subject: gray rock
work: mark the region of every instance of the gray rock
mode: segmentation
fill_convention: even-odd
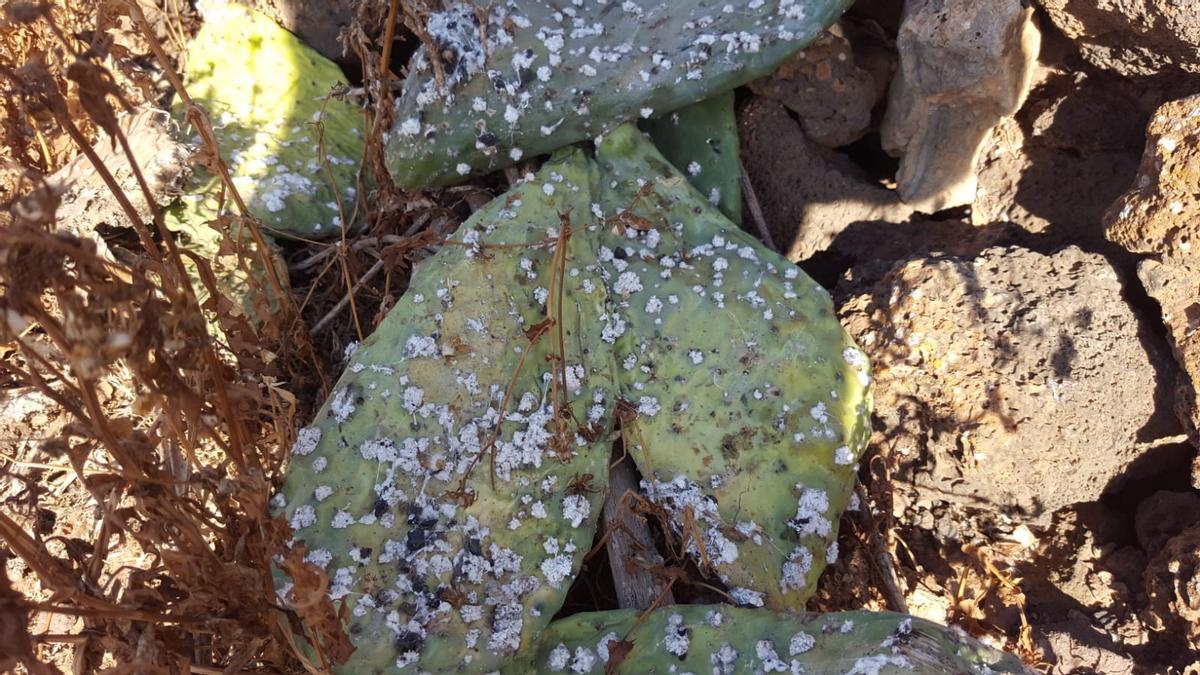
[[[897,40],[901,67],[892,83],[887,111],[881,129],[885,151],[902,158],[896,185],[903,200],[926,213],[972,203],[976,186],[975,169],[980,149],[990,129],[1003,117],[1019,109],[1028,93],[1041,37],[1032,20],[1032,11],[1011,0],[908,0]]]
[[[1200,375],[1200,316],[1200,265],[1175,261],[1161,262],[1147,258],[1138,265],[1138,276],[1146,290],[1160,304],[1162,320],[1168,329],[1168,337],[1176,362],[1183,368],[1176,383],[1175,409],[1193,444],[1200,447],[1200,408],[1197,404],[1196,382]]]

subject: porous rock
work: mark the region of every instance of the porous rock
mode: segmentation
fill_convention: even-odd
[[[881,129],[885,151],[902,158],[896,184],[901,197],[920,211],[931,212],[971,203],[976,187],[975,166],[986,134],[1001,118],[1018,111],[1028,94],[1041,36],[1032,21],[1032,10],[1006,0],[973,0],[955,3],[944,0],[909,0],[897,40],[901,66],[892,83],[887,111]]]
[[[1179,534],[1188,526],[1200,521],[1200,496],[1193,492],[1175,492],[1166,490],[1157,492],[1141,502],[1136,511],[1135,524],[1138,541],[1142,548],[1151,556],[1159,552],[1169,539]]]
[[[871,122],[871,112],[877,100],[877,86],[871,73],[857,65],[851,44],[840,24],[835,24],[808,47],[788,59],[770,76],[750,83],[749,88],[757,94],[777,100],[797,115],[807,137],[815,142],[828,147],[842,146],[857,140],[865,134]]]
[[[1168,102],[1159,108],[1147,129],[1145,149],[1136,179],[1131,189],[1110,207],[1105,216],[1108,238],[1133,252],[1156,254],[1173,259],[1192,259],[1195,255],[1192,248],[1200,232],[1200,156],[1200,94],[1189,98]]]
[[[1138,275],[1148,293],[1159,303],[1175,358],[1184,370],[1177,384],[1176,408],[1194,443],[1200,443],[1200,414],[1197,410],[1195,383],[1200,374],[1200,342],[1195,329],[1200,323],[1200,259],[1192,249],[1194,240],[1200,233],[1200,194],[1195,189],[1200,183],[1200,95],[1163,104],[1147,128],[1145,149],[1134,185],[1109,208],[1105,215],[1107,237],[1133,252],[1156,255],[1138,264]]]
[[[1175,0],[1039,0],[1056,27],[1076,43],[1083,57],[1091,64],[1130,77],[1165,76],[1177,79],[1200,75],[1200,3]]]
[[[845,291],[839,314],[876,367],[876,432],[872,442],[897,463],[897,500],[944,502],[1006,514],[1013,519],[1044,526],[1055,511],[1072,504],[1096,500],[1141,452],[1140,439],[1167,437],[1177,428],[1159,392],[1167,361],[1145,337],[1134,314],[1122,299],[1122,285],[1115,270],[1102,257],[1070,247],[1050,256],[1018,248],[989,248],[975,258],[935,257],[899,262],[874,283],[867,276]]]
[[[912,209],[901,202],[895,194],[872,182],[846,158],[824,148],[808,139],[799,125],[781,104],[767,99],[754,99],[739,110],[739,128],[744,163],[774,240],[788,258],[794,261],[804,260],[825,249],[845,228],[862,221],[904,222],[912,215]]]
[[[1106,245],[1102,219],[1106,208],[1126,190],[1136,173],[1149,111],[1144,111],[1125,83],[1112,75],[1070,73],[1057,66],[1043,70],[1028,103],[1013,117],[1004,118],[992,131],[984,145],[977,170],[978,184],[970,218],[976,226],[1008,221],[1057,244],[1073,243],[1092,248]]]
[[[1138,265],[1138,276],[1146,290],[1160,304],[1162,320],[1168,329],[1168,337],[1175,359],[1182,369],[1176,378],[1174,402],[1175,410],[1194,444],[1200,444],[1200,410],[1197,405],[1197,396],[1194,383],[1200,375],[1200,336],[1195,331],[1200,322],[1200,301],[1197,291],[1200,286],[1200,267],[1180,262],[1161,262],[1147,258]]]
[[[1148,599],[1147,618],[1160,629],[1170,631],[1187,639],[1194,650],[1200,642],[1200,525],[1194,525],[1169,541],[1160,553],[1150,560],[1144,576],[1144,590]]]

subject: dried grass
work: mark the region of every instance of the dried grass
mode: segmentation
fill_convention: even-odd
[[[8,221],[0,231],[0,370],[9,382],[23,382],[57,403],[74,418],[61,436],[28,457],[0,465],[13,481],[18,467],[40,470],[71,468],[99,517],[93,537],[63,542],[0,511],[0,541],[35,574],[46,599],[31,600],[0,577],[0,670],[19,664],[30,673],[60,672],[59,666],[39,661],[38,644],[63,641],[75,647],[75,672],[119,672],[325,672],[351,651],[321,570],[303,563],[301,547],[283,554],[291,532],[269,509],[268,498],[279,485],[298,421],[327,389],[324,349],[314,348],[303,315],[364,288],[363,259],[376,258],[370,269],[388,273],[378,321],[393,285],[403,290],[408,256],[437,240],[421,229],[452,227],[457,219],[426,198],[397,192],[383,167],[381,134],[390,121],[367,112],[363,125],[370,131],[360,188],[374,187],[373,199],[364,201],[367,232],[358,248],[345,241],[309,247],[309,257],[340,263],[344,285],[316,294],[323,272],[310,279],[303,304],[273,278],[283,309],[252,323],[217,289],[209,263],[180,250],[158,216],[146,223],[110,179],[140,246],[118,262],[98,255],[94,242],[55,231],[58,195],[42,178],[69,154],[34,148],[28,139],[47,129],[87,154],[96,128],[125,145],[116,115],[129,105],[110,70],[107,33],[113,15],[124,15],[151,47],[187,109],[187,120],[206,142],[203,159],[225,181],[237,211],[213,226],[250,232],[257,243],[246,255],[263,249],[257,221],[246,211],[223,166],[204,111],[190,101],[139,5],[121,0],[95,6],[92,40],[86,45],[64,29],[63,9],[44,3],[10,3],[0,31],[0,79],[6,89],[3,145],[18,177],[5,201]],[[366,2],[348,37],[375,84],[375,110],[390,111],[391,83],[379,37],[362,28],[382,6]],[[69,634],[29,635],[30,617],[37,612],[80,617],[83,630]],[[272,559],[295,581],[292,611],[279,606],[272,578]],[[131,395],[132,406],[114,405],[101,383],[116,381]],[[200,270],[201,288],[189,281],[185,259]],[[91,154],[101,177],[107,169]],[[300,649],[303,635],[314,647]]]

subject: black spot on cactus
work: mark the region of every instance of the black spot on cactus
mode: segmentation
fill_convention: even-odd
[[[406,549],[410,552],[416,551],[425,547],[426,543],[426,530],[418,527],[409,531],[406,540]]]
[[[405,631],[399,633],[393,642],[393,646],[398,654],[404,654],[410,652],[419,652],[423,644],[423,640],[419,634]]]

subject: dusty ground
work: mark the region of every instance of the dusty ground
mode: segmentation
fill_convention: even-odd
[[[842,521],[841,557],[826,573],[809,610],[900,609],[961,627],[1019,655],[1041,673],[1182,673],[1200,670],[1196,595],[1190,613],[1163,599],[1196,590],[1200,496],[1191,468],[1196,454],[1176,413],[1179,372],[1157,304],[1137,278],[1139,257],[1105,240],[1104,212],[1135,182],[1147,126],[1156,107],[1186,86],[1099,69],[1094,44],[1084,52],[1045,16],[1039,18],[1044,40],[1031,94],[1018,113],[992,130],[981,157],[978,194],[971,206],[918,215],[895,194],[896,161],[883,151],[878,130],[896,57],[899,16],[887,3],[860,2],[821,57],[848,64],[832,105],[799,112],[778,101],[805,89],[754,87],[738,92],[744,161],[778,247],[834,293],[843,322],[871,354],[878,373],[875,437],[860,472],[864,500]],[[70,417],[6,370],[0,378],[0,505],[54,555],[81,560],[103,525],[95,499],[54,444]],[[5,103],[3,158],[42,175],[54,172],[74,155],[69,138]],[[307,324],[320,322],[346,291],[315,273],[325,247],[289,244],[285,252]],[[29,626],[39,657],[66,670],[85,660],[78,635],[91,625],[81,617],[35,612]],[[422,197],[448,230],[506,184],[496,176],[468,187]],[[337,375],[346,347],[359,336],[345,311],[312,337],[321,372]],[[326,18],[281,7],[278,15],[359,77],[362,65],[331,43]],[[581,576],[567,606],[580,610],[615,607],[607,567],[598,563]],[[369,328],[405,289],[403,273],[360,288],[357,305]],[[116,419],[136,408],[139,398],[119,372],[97,383],[102,407]],[[55,599],[26,562],[0,548],[15,589],[35,602]],[[149,65],[120,84],[138,102],[161,103],[161,77]],[[176,51],[191,19],[182,8],[167,2],[160,26],[164,43]],[[129,540],[104,559],[108,570],[145,564],[147,552]],[[28,55],[50,39],[43,35],[8,33],[6,58]],[[90,18],[67,5],[55,7],[63,24],[88,29]],[[3,203],[29,185],[11,170],[0,185]],[[302,419],[321,396],[316,386],[298,402]],[[18,351],[0,344],[0,357],[22,367]],[[822,79],[820,67],[797,67],[798,77]],[[131,38],[128,49],[143,55],[146,46]]]

